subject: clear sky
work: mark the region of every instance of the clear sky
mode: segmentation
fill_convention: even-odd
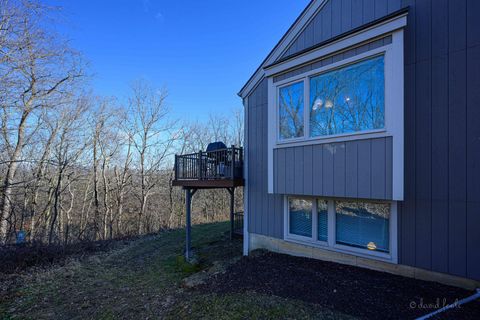
[[[130,83],[137,78],[145,79],[157,86],[166,86],[169,92],[168,103],[175,117],[192,120],[205,118],[210,113],[220,112],[226,114],[231,110],[241,107],[241,100],[235,95],[308,3],[309,0],[164,0],[45,0],[48,4],[63,7],[62,31],[71,41],[73,47],[83,52],[90,64],[91,71],[95,74],[92,84],[95,94],[123,98],[127,96]]]

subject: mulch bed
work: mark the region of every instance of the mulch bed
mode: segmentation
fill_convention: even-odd
[[[265,253],[249,257],[245,257],[229,267],[226,273],[217,275],[199,290],[220,293],[254,292],[300,300],[310,303],[314,303],[329,309],[360,318],[373,319],[412,319],[433,312],[436,308],[428,305],[439,303],[442,308],[445,299],[447,304],[471,295],[474,292],[435,283],[418,280],[346,265],[273,253]],[[480,319],[480,302],[476,301],[444,314],[436,318],[455,319]]]

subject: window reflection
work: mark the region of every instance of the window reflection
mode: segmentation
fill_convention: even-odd
[[[289,229],[291,234],[308,237],[312,237],[312,201],[308,200],[300,199],[296,199],[294,198],[289,200],[290,227]]]
[[[304,86],[303,82],[299,82],[279,89],[279,121],[280,129],[279,135],[280,139],[288,139],[302,137],[304,133]]]
[[[310,78],[310,137],[323,136],[384,128],[384,57],[380,56]]]

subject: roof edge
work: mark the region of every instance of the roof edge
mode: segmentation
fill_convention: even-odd
[[[245,95],[245,90],[251,83],[254,78],[259,72],[263,70],[263,67],[266,63],[281,46],[287,37],[299,24],[303,18],[307,15],[308,11],[313,7],[315,3],[319,3],[320,8],[327,0],[311,0],[310,2],[300,14],[270,52],[255,71],[240,90],[237,94],[243,98]],[[313,16],[317,10],[310,14],[310,16]],[[309,16],[307,20],[309,20]],[[256,86],[256,82],[254,86]],[[247,90],[250,91],[252,90]]]
[[[371,27],[382,22],[396,17],[401,15],[408,14],[410,6],[407,6],[373,21],[367,23],[334,37],[304,49],[294,54],[282,58],[276,61],[270,61],[274,54],[278,53],[277,59],[280,55],[278,52],[286,49],[296,39],[296,35],[286,44],[284,43],[286,39],[296,27],[300,29],[297,31],[298,35],[301,31],[310,20],[323,6],[328,0],[312,0],[297,18],[280,40],[267,56],[256,70],[237,94],[240,98],[245,98],[252,90],[256,88],[258,84],[264,77],[263,75],[259,76],[260,72],[291,59],[328,44],[350,35]],[[312,12],[308,12],[311,8],[316,8]],[[304,20],[302,25],[299,23]],[[313,5],[318,4],[317,7]]]

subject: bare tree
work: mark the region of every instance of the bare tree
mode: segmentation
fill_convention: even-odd
[[[123,119],[122,124],[122,131],[124,134],[123,140],[121,140],[121,144],[124,148],[125,152],[123,161],[121,161],[121,166],[119,165],[114,167],[114,171],[116,186],[116,208],[117,230],[121,230],[122,224],[122,220],[124,205],[125,194],[127,186],[131,179],[132,152],[132,148],[133,138],[126,127],[126,119]],[[111,235],[113,238],[113,221],[111,221]]]
[[[58,36],[43,28],[40,22],[47,9],[36,3],[24,1],[2,1],[2,15],[8,16],[6,19],[2,17],[0,21],[8,20],[7,25],[9,31],[4,34],[4,43],[15,43],[5,50],[0,51],[1,71],[2,83],[8,83],[8,89],[1,90],[5,95],[1,102],[2,135],[8,156],[8,163],[3,183],[0,204],[1,213],[0,232],[0,237],[3,242],[7,240],[9,228],[8,223],[12,206],[12,194],[17,168],[22,159],[22,152],[32,135],[38,128],[38,121],[31,120],[44,110],[57,107],[65,101],[69,96],[71,88],[83,73],[78,54],[68,47],[66,43],[58,40]]]
[[[33,184],[31,192],[31,215],[30,238],[35,240],[36,226],[36,220],[38,213],[38,205],[40,189],[41,183],[44,178],[48,165],[47,161],[50,157],[52,145],[56,138],[58,131],[60,128],[60,123],[59,119],[55,119],[52,121],[46,121],[48,130],[47,132],[47,136],[40,159],[37,164],[37,167],[35,171]],[[48,116],[46,120],[50,120]]]
[[[53,206],[53,214],[50,220],[48,242],[52,244],[57,218],[61,217],[58,226],[58,234],[64,237],[65,242],[68,242],[69,232],[69,223],[65,224],[62,197],[65,190],[71,191],[70,185],[77,175],[75,168],[75,164],[77,160],[86,149],[87,145],[87,140],[79,134],[80,128],[85,125],[83,120],[88,104],[80,103],[72,110],[69,108],[64,110],[61,117],[62,123],[62,127],[58,137],[58,141],[56,146],[54,162],[56,169]],[[73,192],[71,196],[73,199]]]
[[[12,240],[18,230],[26,231],[30,241],[67,244],[72,242],[105,239],[156,231],[166,228],[174,228],[183,226],[184,202],[182,190],[172,186],[174,153],[190,153],[205,149],[210,142],[219,140],[239,146],[243,143],[243,124],[242,113],[238,111],[232,115],[215,114],[202,121],[177,123],[170,120],[170,114],[166,104],[166,89],[158,90],[144,81],[135,82],[125,107],[115,98],[93,97],[86,82],[82,81],[84,74],[80,56],[52,31],[52,19],[46,18],[56,13],[35,0],[0,0],[0,237],[2,243]],[[228,196],[225,192],[210,190],[196,194],[194,222],[212,221],[228,217]]]
[[[132,141],[137,154],[137,161],[140,189],[137,195],[140,206],[138,210],[138,233],[141,234],[145,231],[144,226],[144,221],[148,200],[152,193],[156,184],[155,174],[159,169],[164,159],[168,156],[174,141],[171,134],[173,127],[173,123],[167,120],[168,110],[165,101],[167,94],[165,90],[157,90],[143,81],[138,81],[132,87],[132,95],[129,100],[130,122]]]
[[[233,122],[231,125],[231,130],[232,138],[234,139],[233,142],[236,146],[243,146],[244,134],[243,135],[244,129],[244,111],[241,109],[237,109],[233,111]]]

